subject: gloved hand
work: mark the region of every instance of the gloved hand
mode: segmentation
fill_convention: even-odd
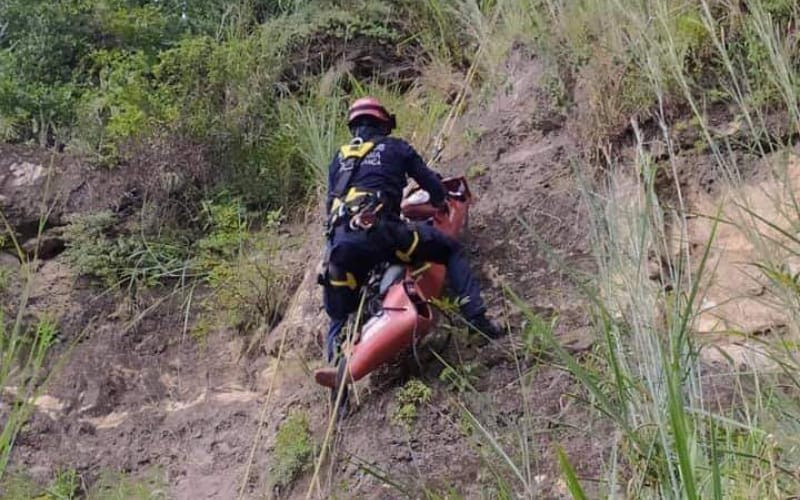
[[[417,183],[413,179],[409,179],[408,183],[407,184],[404,188],[402,194],[402,199],[405,199],[411,192],[419,187]]]
[[[441,212],[446,213],[444,214],[449,214],[449,205],[446,200],[442,200],[441,202],[433,204],[433,206]]]

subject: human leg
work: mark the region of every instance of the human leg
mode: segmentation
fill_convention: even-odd
[[[414,228],[419,234],[419,244],[414,256],[415,260],[436,262],[445,265],[447,269],[447,279],[451,289],[456,295],[457,301],[463,315],[468,318],[485,313],[486,309],[481,293],[480,284],[472,272],[461,244],[430,225],[422,224]]]
[[[324,289],[323,299],[326,312],[331,320],[326,337],[326,354],[329,362],[333,362],[338,354],[338,349],[341,342],[341,332],[346,323],[349,316],[357,309],[360,287],[369,271],[381,258],[375,246],[365,232],[344,232],[336,236],[329,258],[327,273],[328,279]]]
[[[347,321],[349,315],[355,310],[357,301],[357,292],[349,287],[331,285],[330,281],[338,281],[341,277],[335,269],[332,273],[329,265],[328,275],[329,279],[329,283],[325,285],[323,295],[323,301],[326,312],[330,320],[329,326],[326,337],[326,358],[328,362],[333,362],[338,355],[338,351],[340,343],[340,334]]]
[[[417,226],[415,230],[419,233],[419,243],[414,258],[418,260],[431,261],[445,265],[447,270],[447,279],[451,289],[456,295],[456,299],[462,314],[472,328],[496,339],[505,332],[486,317],[486,307],[481,292],[480,284],[470,268],[463,246],[458,242],[428,224]]]

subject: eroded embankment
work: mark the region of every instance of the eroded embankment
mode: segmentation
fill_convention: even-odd
[[[469,173],[476,201],[471,210],[469,255],[483,282],[492,314],[510,322],[511,336],[484,346],[456,330],[452,345],[441,355],[460,375],[448,377],[436,359],[383,369],[358,386],[358,405],[338,429],[330,461],[322,469],[321,496],[381,498],[397,496],[391,484],[419,497],[425,490],[444,492],[452,487],[467,499],[496,491],[499,482],[491,473],[502,461],[484,437],[489,434],[516,457],[527,457],[526,477],[545,498],[568,495],[555,458],[555,444],[563,447],[581,477],[600,478],[613,436],[609,425],[571,397],[582,390],[569,374],[542,358],[522,313],[507,297],[511,291],[543,318],[555,318],[556,337],[573,352],[588,350],[594,341],[587,302],[564,270],[593,272],[590,223],[575,163],[593,164],[579,137],[580,98],[573,113],[554,108],[540,83],[544,70],[536,57],[517,49],[504,67],[508,83],[488,104],[473,106],[460,120],[440,167],[446,173]],[[246,354],[248,341],[231,328],[212,332],[200,343],[189,334],[196,320],[197,296],[162,290],[131,301],[119,300],[77,279],[57,252],[39,266],[31,297],[31,313],[57,314],[63,339],[54,352],[54,375],[34,402],[37,410],[16,443],[12,465],[45,483],[61,468],[74,468],[90,482],[101,470],[122,470],[133,475],[164,474],[172,496],[179,498],[258,498],[272,484],[277,430],[290,414],[305,414],[317,446],[321,443],[328,423],[327,394],[313,383],[309,370],[322,361],[319,337],[326,324],[313,266],[320,248],[317,225],[288,229],[286,239],[306,233],[305,243],[280,255],[304,271],[285,316],[254,354]],[[715,331],[721,324],[754,334],[778,331],[786,323],[777,311],[761,309],[762,289],[740,284],[756,247],[735,228],[719,228],[712,257],[719,279],[709,282],[699,328]],[[708,188],[720,179],[708,152],[682,151],[675,163],[685,205],[699,214],[736,209],[724,200],[747,199],[765,211],[782,191],[764,174],[738,194]],[[61,214],[78,211],[71,203],[84,203],[86,210],[115,207],[128,189],[83,176],[78,163],[66,161],[57,165],[56,201]],[[13,149],[2,154],[4,196],[17,200],[23,185],[40,190],[50,162]],[[403,425],[394,417],[403,403],[397,396],[412,373],[431,389],[431,398],[415,406],[415,418]],[[272,491],[282,497],[303,497],[310,486],[311,472],[307,467],[297,480]],[[698,252],[709,234],[708,220],[697,216],[689,225],[688,244]],[[635,146],[621,141],[619,156],[634,157]],[[796,181],[796,156],[789,159],[789,178]],[[776,165],[753,164],[753,172],[768,172]],[[14,204],[31,221],[36,209]],[[647,144],[654,157],[659,158],[656,139]],[[477,391],[464,391],[460,381],[466,379]],[[620,197],[635,196],[636,182],[626,183],[633,191]]]

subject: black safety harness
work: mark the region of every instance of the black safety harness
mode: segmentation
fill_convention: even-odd
[[[361,164],[368,154],[386,138],[381,138],[375,141],[365,141],[356,137],[352,142],[340,148],[340,165],[331,194],[332,198],[326,225],[326,235],[330,238],[334,230],[345,221],[351,230],[368,229],[368,221],[362,221],[359,216],[368,212],[374,215],[382,209],[380,192],[372,190],[366,190],[351,186],[352,180],[358,171]]]
[[[325,234],[328,243],[323,261],[323,268],[318,277],[318,283],[322,285],[345,286],[355,289],[357,285],[353,276],[348,272],[344,280],[335,280],[330,277],[329,269],[333,235],[340,226],[346,224],[345,230],[368,230],[373,226],[383,206],[380,191],[366,190],[351,186],[352,180],[355,176],[363,160],[384,138],[373,141],[364,141],[360,138],[356,138],[340,148],[339,161],[340,165],[331,194],[330,206],[325,228]]]

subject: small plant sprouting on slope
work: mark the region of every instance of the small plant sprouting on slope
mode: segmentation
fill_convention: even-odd
[[[157,500],[164,500],[168,498],[166,484],[163,473],[156,469],[138,473],[135,477],[126,473],[103,470],[93,484],[87,485],[82,476],[72,468],[57,471],[49,483],[45,485],[39,484],[23,473],[10,474],[0,482],[0,490],[4,500]]]
[[[392,422],[405,428],[410,429],[416,420],[418,413],[418,409],[421,405],[429,403],[432,397],[432,389],[417,379],[411,379],[399,390],[396,396],[396,400],[397,406],[392,416]]]
[[[283,489],[290,485],[298,476],[310,466],[314,453],[314,443],[309,429],[307,416],[303,413],[297,412],[290,415],[279,427],[271,457],[270,476],[271,489]]]
[[[34,327],[25,326],[19,318],[8,327],[0,309],[0,388],[5,392],[7,387],[14,387],[13,395],[1,394],[4,406],[8,401],[8,406],[3,411],[5,418],[0,431],[0,479],[2,479],[18,434],[34,410],[35,397],[40,394],[41,375],[47,353],[54,341],[57,333],[57,324],[46,318],[41,319]]]

